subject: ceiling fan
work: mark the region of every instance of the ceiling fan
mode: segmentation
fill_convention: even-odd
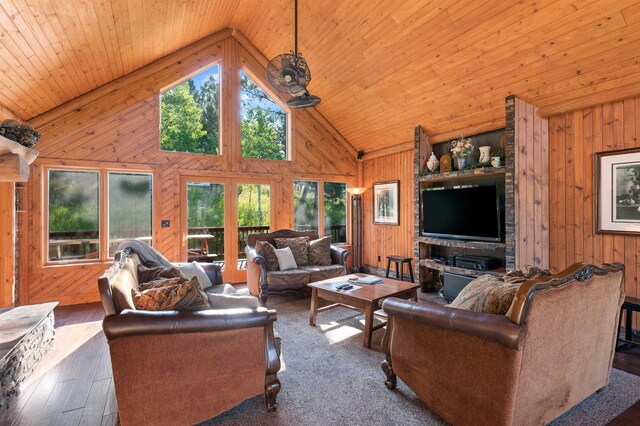
[[[307,63],[298,50],[298,0],[294,0],[294,38],[295,42],[294,51],[281,54],[273,58],[269,63],[267,67],[267,78],[270,84],[278,91],[292,95],[292,98],[286,102],[287,106],[291,108],[304,108],[313,107],[319,104],[321,100],[318,96],[311,95],[306,88],[311,79],[311,74]]]

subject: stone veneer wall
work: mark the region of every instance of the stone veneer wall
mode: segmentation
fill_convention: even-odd
[[[515,215],[515,188],[514,184],[515,162],[515,96],[508,96],[505,101],[506,115],[506,125],[504,134],[505,176],[505,233],[506,253],[505,260],[507,270],[514,269],[516,264],[515,254],[515,236],[516,232]]]

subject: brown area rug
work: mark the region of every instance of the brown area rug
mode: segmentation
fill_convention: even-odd
[[[283,370],[278,374],[283,388],[278,396],[279,407],[275,413],[266,413],[263,396],[248,400],[231,410],[202,424],[243,425],[427,425],[447,424],[421,402],[411,390],[399,379],[397,389],[389,392],[384,385],[384,375],[380,367],[384,355],[379,350],[384,330],[374,331],[372,350],[363,348],[363,315],[347,309],[339,308],[319,313],[316,328],[308,325],[310,298],[269,297],[269,307],[277,310],[278,316],[275,326],[283,340]],[[553,422],[553,426],[566,425],[603,425],[617,416],[640,399],[640,377],[613,369],[610,384],[603,391],[593,395]]]

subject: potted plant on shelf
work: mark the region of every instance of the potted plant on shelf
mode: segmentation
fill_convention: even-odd
[[[467,158],[471,153],[473,149],[472,139],[461,136],[460,138],[455,140],[451,141],[451,152],[452,156],[456,161],[457,166],[458,170],[463,170],[467,162]]]

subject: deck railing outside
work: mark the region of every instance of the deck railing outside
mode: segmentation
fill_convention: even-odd
[[[71,231],[67,232],[50,232],[49,237],[49,260],[53,261],[98,258],[99,240],[98,231]],[[224,263],[224,227],[194,227],[188,229],[187,241],[188,261]],[[252,233],[270,233],[270,226],[244,226],[238,228],[238,259],[244,264],[247,236]],[[325,228],[325,235],[332,235],[332,241],[346,241],[346,225],[338,225]],[[134,238],[136,231],[120,232],[120,238],[111,239],[109,243],[111,255],[117,245],[129,238]],[[144,236],[136,239],[151,243],[151,236]]]

